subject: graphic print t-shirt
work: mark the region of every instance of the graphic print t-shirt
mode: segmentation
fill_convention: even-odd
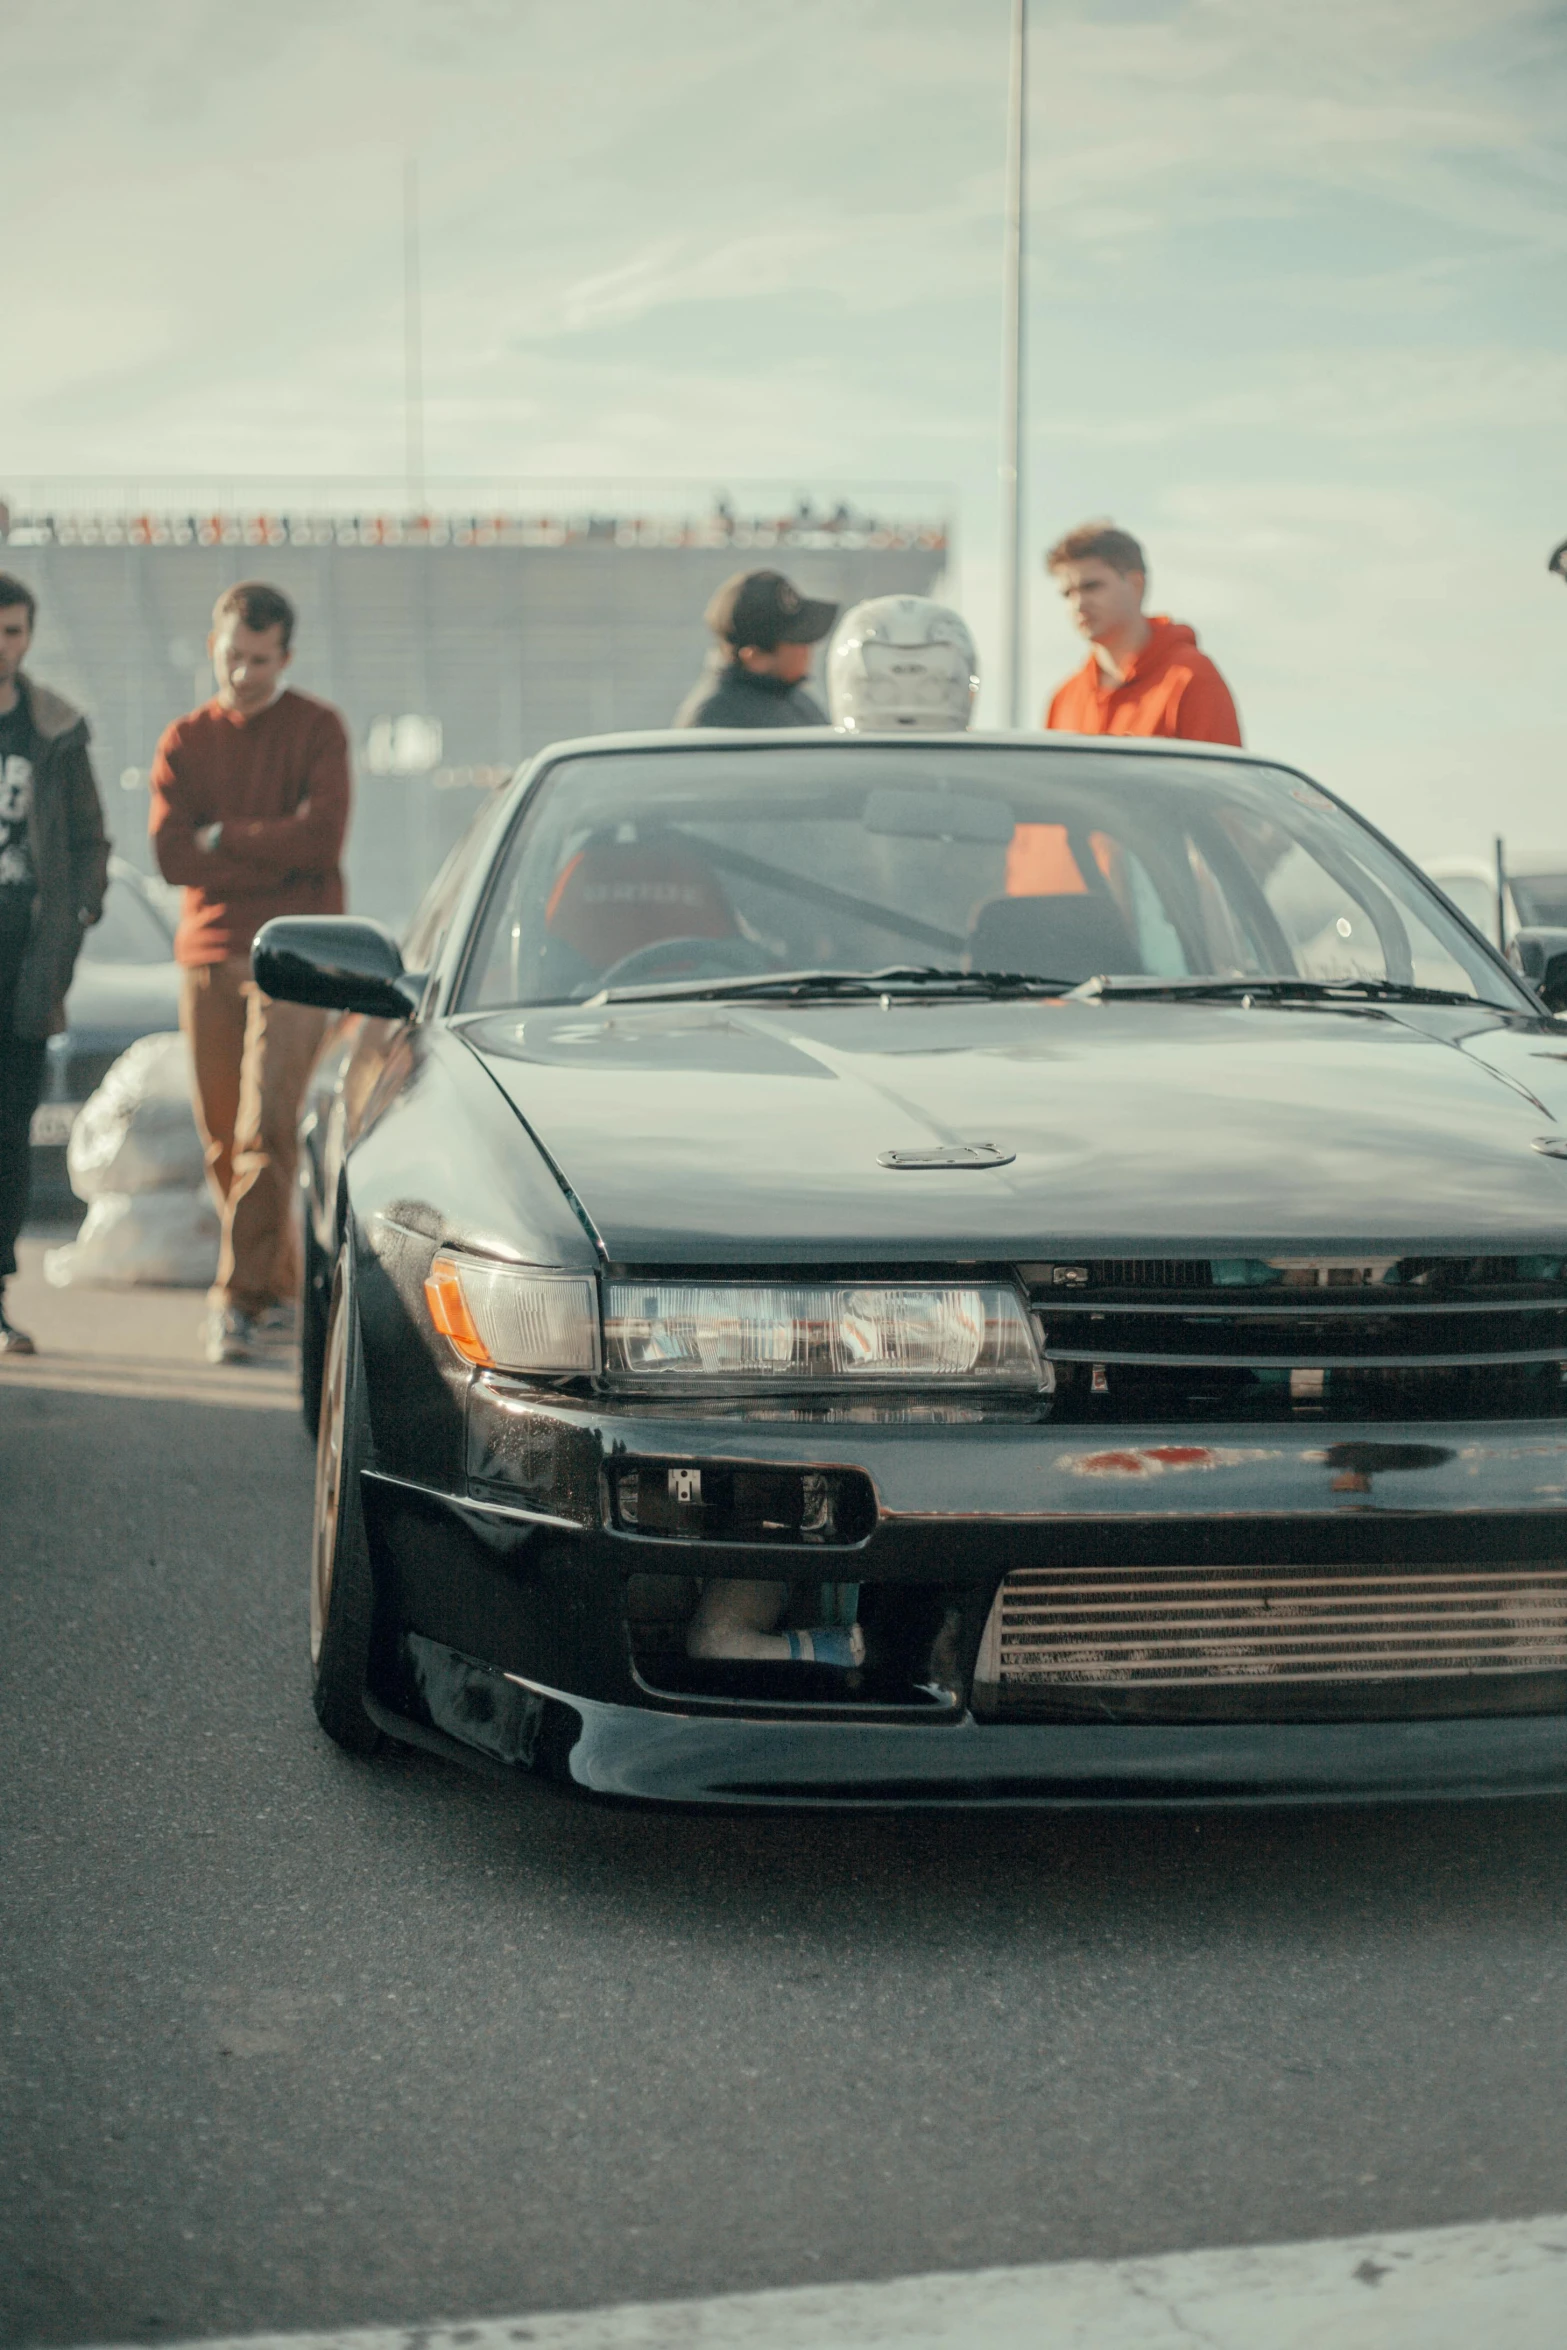
[[[20,696],[13,710],[0,714],[0,955],[6,946],[18,952],[30,927],[35,885],[35,869],[30,833],[33,800],[33,730],[25,699]]]
[[[29,912],[34,884],[34,867],[29,835],[33,801],[32,724],[25,702],[20,696],[13,710],[0,714],[0,892],[20,891],[26,894],[20,903]],[[0,920],[11,910],[8,905],[0,904]]]

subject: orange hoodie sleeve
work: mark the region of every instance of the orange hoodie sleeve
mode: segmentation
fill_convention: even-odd
[[[1067,678],[1053,693],[1044,710],[1043,725],[1045,730],[1098,732],[1095,686],[1087,676],[1086,666]]]
[[[1173,731],[1179,738],[1242,747],[1242,736],[1237,710],[1227,685],[1215,665],[1200,655],[1193,665],[1179,696]]]

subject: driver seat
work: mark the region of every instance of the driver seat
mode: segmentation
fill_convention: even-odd
[[[679,937],[726,939],[740,935],[732,908],[711,864],[680,842],[655,839],[631,842],[591,841],[561,870],[545,910],[549,937],[583,957],[595,972],[602,972],[637,951]]]

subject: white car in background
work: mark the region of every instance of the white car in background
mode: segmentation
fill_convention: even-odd
[[[1493,859],[1484,856],[1454,855],[1436,859],[1424,866],[1428,877],[1489,940],[1504,948],[1518,929],[1533,927],[1567,927],[1567,852],[1557,851],[1506,857],[1503,896],[1504,935],[1498,937],[1498,901],[1496,868]]]

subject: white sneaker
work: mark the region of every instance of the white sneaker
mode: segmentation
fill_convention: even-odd
[[[235,1308],[220,1309],[215,1307],[207,1315],[204,1328],[204,1353],[209,1364],[242,1363],[254,1360],[254,1326],[252,1317]]]
[[[294,1344],[297,1334],[297,1314],[293,1304],[279,1302],[250,1317],[253,1342],[262,1348],[285,1348]]]
[[[36,1354],[37,1349],[31,1336],[14,1326],[6,1316],[2,1295],[0,1295],[0,1355],[30,1356]]]

